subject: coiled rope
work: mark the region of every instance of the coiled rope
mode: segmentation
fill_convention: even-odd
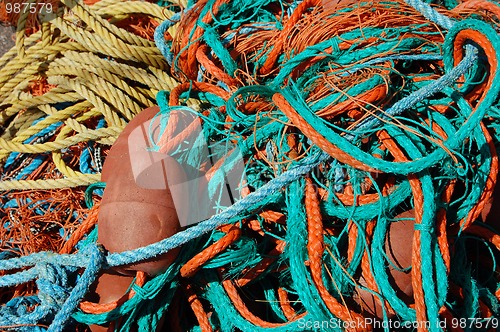
[[[99,147],[102,157],[107,149],[130,119],[144,108],[154,105],[156,92],[172,88],[178,83],[166,73],[167,64],[152,42],[134,32],[134,23],[143,22],[142,32],[152,31],[157,24],[174,14],[154,4],[135,1],[101,1],[91,7],[79,2],[67,0],[59,8],[62,14],[47,22],[46,28],[50,29],[50,34],[44,34],[42,30],[32,34],[27,38],[17,38],[18,45],[0,58],[0,96],[1,104],[0,123],[3,127],[3,134],[0,138],[0,158],[3,162],[1,190],[66,188],[92,184],[100,180],[100,171],[95,165],[88,167],[90,159],[68,162],[67,150],[71,149],[71,154],[85,156],[84,151],[90,152]],[[14,167],[16,160],[30,158],[35,155],[46,162],[38,172],[44,172],[49,166],[56,166],[43,176],[29,178],[30,174]],[[50,127],[52,133],[44,137],[43,142],[33,142],[31,137]],[[110,16],[116,17],[110,22],[104,18]]]

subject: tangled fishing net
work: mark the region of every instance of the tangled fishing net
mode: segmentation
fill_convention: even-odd
[[[2,190],[13,190],[4,195],[2,253],[0,285],[4,290],[0,327],[59,330],[66,324],[110,324],[110,330],[153,330],[162,324],[171,331],[226,331],[373,330],[383,321],[398,329],[435,331],[456,328],[493,328],[499,314],[500,278],[497,263],[500,245],[496,186],[500,121],[499,104],[500,7],[491,1],[471,0],[458,3],[452,0],[430,6],[417,0],[361,2],[310,1],[198,1],[166,20],[155,30],[156,45],[132,32],[119,40],[112,38],[120,30],[100,31],[95,24],[108,27],[115,22],[98,18],[111,14],[108,0],[89,6],[77,5],[62,18],[51,22],[58,30],[57,55],[41,47],[43,31],[24,40],[26,61],[19,65],[15,49],[2,58],[2,124],[5,128],[0,142],[2,162]],[[86,190],[88,206],[84,206],[84,186],[98,182],[104,147],[110,144],[128,120],[144,108],[153,104],[155,96],[164,122],[174,110],[187,110],[200,117],[208,143],[239,147],[246,166],[241,199],[221,213],[156,244],[124,253],[105,254],[95,243],[98,203],[88,210],[95,184]],[[81,301],[100,270],[151,258],[181,245],[178,259],[162,274],[147,278],[139,272],[125,297],[108,306]],[[48,86],[35,97],[33,78],[41,69]],[[66,191],[73,203],[56,201],[60,196],[49,189],[81,186]],[[67,223],[51,226],[63,235],[59,236],[46,227],[66,214]],[[213,182],[222,181],[216,167],[206,170]],[[40,239],[46,244],[56,237],[58,246],[46,247],[26,238]],[[20,225],[27,222],[37,224],[36,231]],[[42,67],[32,61],[47,56]],[[114,43],[98,43],[96,35]],[[64,21],[79,19],[82,27]],[[122,53],[121,44],[135,45]],[[49,191],[17,192],[25,188]],[[25,212],[32,201],[39,204]],[[67,70],[67,64],[81,65]]]

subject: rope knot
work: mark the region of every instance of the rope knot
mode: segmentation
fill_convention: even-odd
[[[41,302],[41,304],[49,307],[54,310],[58,310],[65,300],[69,295],[68,285],[70,285],[68,275],[68,271],[66,267],[51,263],[44,263],[42,262],[36,265],[36,269],[38,270],[39,278],[36,282],[39,291],[38,296]]]

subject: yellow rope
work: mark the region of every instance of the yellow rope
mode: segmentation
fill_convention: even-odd
[[[100,181],[101,174],[85,174],[77,178],[50,179],[34,180],[22,180],[0,181],[0,191],[15,190],[42,190],[55,189],[68,188],[80,186],[84,186],[92,184]]]
[[[127,7],[122,6],[122,1],[113,0],[109,1],[100,1],[91,7],[93,8],[98,15],[115,17],[119,16],[126,15],[133,13],[137,13],[146,14],[159,20],[162,21],[172,16],[173,12],[148,2],[136,1],[132,1],[127,3]]]
[[[47,48],[51,43],[52,36],[51,32],[50,23],[48,22],[43,22],[42,27],[41,25],[42,41],[42,48]]]
[[[0,59],[0,69],[2,69],[5,65],[7,63],[19,55],[16,47],[13,47],[3,55]],[[40,31],[36,33],[35,33],[28,37],[25,41],[25,47],[30,47],[34,45],[41,37],[41,31]],[[3,72],[2,75],[3,77]]]
[[[151,100],[147,98],[142,94],[137,91],[131,86],[126,83],[118,76],[102,68],[91,66],[85,66],[75,61],[73,61],[67,58],[59,59],[53,62],[59,66],[51,66],[46,75],[51,76],[52,71],[56,75],[75,75],[85,79],[91,78],[92,82],[100,81],[98,82],[104,81],[104,85],[111,83],[113,87],[109,89],[117,88],[128,96],[133,98],[145,105],[151,105]]]
[[[74,26],[70,22],[58,17],[53,20],[53,24],[69,37],[77,41],[95,53],[101,53],[108,54],[112,57],[129,61],[133,61],[140,62],[163,69],[167,69],[167,65],[163,57],[158,49],[154,47],[139,47],[119,42],[110,45],[108,40],[103,37],[98,35],[93,32],[87,31]]]
[[[78,132],[82,132],[86,130],[84,126],[73,119],[69,119],[76,112],[81,111],[87,109],[91,107],[91,103],[87,101],[84,101],[73,105],[63,110],[59,111],[49,105],[42,105],[39,107],[44,113],[49,114],[49,116],[30,127],[25,130],[19,132],[16,137],[11,141],[16,142],[21,142],[38,133],[38,132],[54,123],[61,121],[67,121],[66,124],[73,130]]]
[[[46,17],[39,31],[29,36],[25,36],[27,15],[21,15],[17,27],[16,46],[0,57],[0,171],[10,153],[15,152],[25,155],[42,154],[48,156],[48,162],[41,165],[53,173],[36,172],[41,176],[30,177],[26,180],[16,180],[6,177],[0,184],[0,191],[13,190],[51,189],[84,186],[100,181],[100,173],[87,174],[78,169],[78,154],[91,142],[105,146],[112,145],[127,122],[142,110],[155,104],[155,96],[158,91],[171,89],[178,84],[168,73],[169,66],[153,42],[116,25],[121,20],[137,14],[146,15],[160,23],[174,14],[170,11],[152,3],[139,1],[103,0],[89,6],[75,0],[62,0],[58,17]],[[39,95],[35,86],[42,81],[53,86]],[[50,127],[55,130],[34,142],[32,137]],[[104,127],[96,127],[98,121],[104,120]],[[168,31],[175,35],[175,26]]]
[[[94,91],[98,95],[112,105],[114,105],[119,109],[127,110],[124,114],[129,121],[132,117],[132,114],[138,114],[143,108],[128,95],[116,86],[119,85],[130,94],[135,94],[135,98],[142,99],[144,105],[151,106],[151,101],[141,97],[131,89],[128,89],[125,85],[123,81],[115,82],[117,84],[115,85],[111,82],[83,68],[70,64],[62,66],[57,66],[51,67],[47,74],[48,76],[57,75],[75,75],[77,78],[72,79],[72,81],[79,79],[79,83]],[[54,79],[50,80],[54,82],[58,80]]]
[[[4,110],[0,112],[0,125],[4,125],[8,119],[25,109],[37,108],[41,105],[48,104],[56,104],[64,102],[72,102],[80,100],[81,98],[78,94],[74,92],[62,93],[60,88],[56,88],[49,93],[41,96],[33,97],[29,99],[25,99],[20,96],[15,100],[12,100],[17,96],[14,96],[7,101],[13,101],[13,104],[7,103],[3,104],[11,105]]]
[[[92,130],[87,130],[81,133],[76,134],[73,136],[55,141],[37,144],[28,144],[18,143],[0,138],[0,153],[4,152],[2,149],[8,152],[17,152],[35,154],[60,150],[72,146],[78,143],[93,140],[95,140],[106,137],[115,137],[120,133],[123,128],[119,127],[109,127]]]
[[[79,172],[72,169],[65,163],[62,157],[62,153],[58,151],[53,151],[52,154],[52,158],[56,167],[65,177],[70,178],[78,178],[84,176],[84,173]],[[57,140],[62,140],[66,138],[66,137],[70,132],[69,128],[65,127],[57,136]]]
[[[40,71],[40,66],[50,61],[60,54],[67,50],[85,50],[82,46],[76,43],[64,43],[43,48],[40,42],[40,46],[35,48],[36,53],[27,55],[25,58],[17,58],[2,69],[2,74],[0,77],[0,99],[8,96],[9,92],[26,79],[31,78]]]
[[[78,79],[73,79],[62,76],[49,77],[48,81],[50,84],[54,84],[67,87],[68,89],[72,89],[78,93],[81,97],[88,100],[100,110],[104,116],[108,123],[114,126],[124,127],[126,123],[122,118],[120,118],[119,114],[112,109],[110,105],[109,105],[93,91],[85,86],[85,81]],[[126,113],[130,110],[123,109],[121,111]]]
[[[105,40],[109,41],[118,48],[123,47],[125,43],[130,44],[126,46],[134,46],[134,45],[151,48],[155,47],[154,42],[145,39],[141,37],[129,33],[125,30],[111,24],[106,20],[102,18],[97,14],[92,12],[89,7],[82,3],[74,0],[63,0],[64,3],[71,7],[72,12],[78,16],[87,26],[96,32],[99,36],[103,36]]]
[[[72,60],[81,64],[88,69],[90,65],[96,69],[94,70],[100,69],[105,70],[113,74],[135,80],[137,82],[152,88],[159,90],[170,89],[178,84],[169,74],[164,71],[149,66],[148,70],[131,66],[127,64],[110,61],[101,58],[92,53],[77,52],[69,51],[65,52],[65,56],[68,60]]]
[[[25,53],[25,47],[24,43],[25,37],[25,31],[28,15],[29,17],[30,11],[28,10],[23,10],[18,20],[16,32],[16,44],[18,53],[20,57],[24,57]],[[22,4],[26,4],[28,9],[31,3],[36,3],[36,0],[28,0]]]
[[[31,124],[34,121],[40,118],[43,114],[43,112],[39,110],[31,110],[23,113],[22,116],[16,117],[14,121],[10,124],[9,129],[2,133],[1,137],[7,140],[16,139],[16,135],[21,132],[30,128]]]

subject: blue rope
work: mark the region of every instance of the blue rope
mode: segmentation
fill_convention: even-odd
[[[59,121],[59,122],[54,123],[43,129],[24,141],[25,144],[34,142],[41,139],[45,136],[51,136],[63,123]],[[13,165],[15,161],[18,157],[22,158],[23,154],[18,152],[13,152],[9,154],[9,155],[4,165],[4,168],[8,168],[9,166]],[[16,179],[21,179],[23,175],[29,174],[39,166],[43,160],[41,161],[32,161],[38,166],[32,166],[31,164],[24,169],[21,173],[16,176]],[[44,118],[34,120],[33,125],[43,120]],[[41,156],[37,156],[37,160],[43,157]],[[42,139],[43,142],[47,139]],[[29,171],[25,170],[29,168]]]
[[[77,284],[56,315],[52,323],[48,328],[48,332],[58,332],[63,331],[63,329],[72,314],[87,292],[90,286],[96,278],[101,268],[104,261],[104,249],[98,245],[94,244],[90,244],[83,249],[89,252],[89,264],[80,278]]]
[[[188,8],[185,12],[179,12],[175,13],[172,17],[162,22],[155,30],[154,35],[154,39],[156,46],[160,51],[167,61],[167,62],[171,67],[174,59],[174,56],[170,50],[170,48],[165,41],[164,35],[170,27],[174,26],[180,19],[181,15],[185,15],[189,12]]]
[[[467,52],[464,58],[457,66],[452,68],[448,73],[437,79],[394,104],[393,106],[385,111],[386,115],[381,116],[382,119],[387,119],[387,115],[392,116],[400,114],[406,110],[421,102],[447,87],[453,84],[473,66],[478,57],[477,53],[477,49],[468,44],[466,48]],[[370,117],[359,125],[355,131],[359,134],[363,131],[374,127],[383,120],[374,117]],[[346,137],[354,138],[354,134],[347,134]]]
[[[19,180],[29,175],[33,172],[43,163],[46,158],[46,156],[42,155],[37,155],[29,165],[16,175],[15,180]]]
[[[21,312],[13,312],[13,310],[9,308],[5,308],[11,310],[4,310],[0,311],[0,326],[4,327],[8,326],[12,326],[19,325],[19,326],[26,325],[35,325],[42,321],[50,313],[50,309],[46,306],[38,305],[34,311],[30,313],[26,310],[24,306],[19,308]]]
[[[448,30],[454,25],[454,21],[446,16],[439,13],[428,4],[420,0],[404,0],[407,4],[411,6],[421,13],[426,18],[440,26]]]
[[[28,270],[19,272],[15,274],[2,276],[0,279],[0,287],[8,287],[17,285],[25,283],[35,279],[38,275],[38,271],[34,268]]]
[[[165,253],[215,229],[218,226],[229,223],[230,219],[247,210],[268,197],[277,191],[282,189],[309,172],[323,161],[330,157],[326,153],[321,154],[305,159],[303,165],[295,167],[285,172],[279,177],[272,180],[257,190],[231,206],[222,212],[205,221],[201,222],[194,226],[156,243],[140,248],[119,253],[113,253],[108,255],[107,261],[109,266],[119,266],[133,263],[138,261],[137,257],[141,257],[140,260],[151,258]]]
[[[27,256],[18,257],[0,261],[0,270],[9,270],[22,268],[32,266],[42,262],[47,263],[58,263],[61,265],[77,267],[85,267],[88,263],[80,253],[72,254],[59,254],[52,252],[45,251],[31,254]],[[8,276],[0,276],[0,283],[1,281]]]

